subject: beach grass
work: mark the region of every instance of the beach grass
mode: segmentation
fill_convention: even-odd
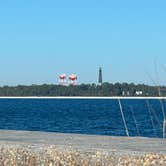
[[[1,146],[0,151],[0,166],[142,166],[148,166],[152,165],[159,166],[165,166],[166,164],[166,155],[162,154],[152,154],[130,155],[118,154],[120,155],[114,154],[107,154],[100,151],[92,152],[80,152],[73,149],[72,148],[68,149],[60,149],[53,146],[44,147],[36,149],[34,146],[30,146],[12,145],[4,145],[6,146]]]

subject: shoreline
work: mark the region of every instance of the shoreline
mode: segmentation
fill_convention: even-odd
[[[27,165],[31,165],[36,166],[40,165],[51,166],[55,165],[74,166],[87,166],[92,165],[101,166],[105,165],[112,166],[116,165],[120,166],[129,165],[133,165],[138,166],[143,165],[148,166],[152,165],[156,166],[161,165],[166,165],[166,139],[161,139],[138,137],[126,137],[104,136],[73,134],[53,133],[33,131],[26,131],[4,130],[0,130],[0,164],[6,166],[11,165],[15,166],[18,165],[22,166]]]
[[[46,132],[36,131],[6,130],[0,130],[0,145],[5,144],[23,144],[40,146],[47,145],[51,146],[52,145],[59,147],[71,147],[74,149],[81,151],[93,151],[100,150],[107,153],[112,154],[112,153],[123,154],[130,154],[132,153],[140,155],[141,154],[152,153],[161,154],[165,154],[166,156],[166,139],[156,138],[139,137],[107,136],[92,135],[80,134],[68,134],[62,133]]]

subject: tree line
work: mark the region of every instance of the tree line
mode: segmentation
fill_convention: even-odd
[[[166,96],[166,88],[165,86],[159,87],[146,85],[142,84],[126,83],[114,83],[116,84],[108,83],[106,82],[101,85],[93,84],[82,84],[74,86],[72,85],[67,86],[57,85],[44,84],[42,85],[33,85],[27,86],[23,85],[13,86],[6,86],[0,87],[0,96],[159,96],[159,91],[161,95],[162,96]],[[142,93],[137,93],[137,92],[141,92]]]

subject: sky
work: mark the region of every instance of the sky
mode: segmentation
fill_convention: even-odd
[[[119,82],[129,82],[149,84],[153,84],[153,80],[161,84],[166,85],[166,18],[166,0],[134,0],[82,0],[30,0],[2,0],[0,3],[0,85],[15,85],[22,84],[26,85],[37,84],[57,84],[59,74],[64,73],[68,75],[72,73],[78,74],[78,83],[97,83],[98,79],[98,68],[102,66],[103,76],[103,81],[112,83]]]

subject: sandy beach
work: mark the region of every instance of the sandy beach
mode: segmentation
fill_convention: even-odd
[[[44,165],[108,165],[146,165],[150,164],[157,165],[166,165],[166,139],[147,138],[141,137],[125,137],[103,136],[90,135],[72,134],[54,133],[44,132],[4,130],[0,130],[0,147],[1,151],[0,160],[2,165]]]

